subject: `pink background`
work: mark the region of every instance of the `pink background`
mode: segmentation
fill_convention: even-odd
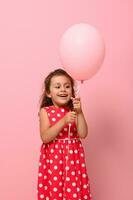
[[[88,23],[98,28],[103,35],[106,45],[106,57],[100,71],[91,79],[85,82],[81,89],[82,105],[89,125],[91,130],[87,139],[83,141],[86,154],[86,160],[91,183],[91,189],[94,200],[133,200],[132,186],[133,182],[133,163],[132,159],[133,143],[132,127],[133,111],[133,97],[131,88],[133,83],[133,71],[132,67],[133,63],[133,56],[131,56],[133,49],[131,36],[133,36],[133,2],[130,0],[123,0],[119,1],[115,0],[65,0],[41,0],[37,1],[33,0],[25,0],[21,1],[15,0],[5,0],[0,2],[0,90],[1,94],[0,105],[1,120],[0,124],[1,128],[0,141],[0,199],[3,200],[36,200],[36,190],[39,154],[41,142],[39,134],[39,124],[37,114],[39,106],[39,98],[44,77],[52,70],[60,66],[59,54],[58,49],[60,37],[67,28],[76,23]]]

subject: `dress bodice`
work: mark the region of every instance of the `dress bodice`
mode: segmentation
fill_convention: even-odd
[[[46,106],[48,107],[44,107],[48,115],[51,126],[58,122],[60,119],[64,117],[66,113],[70,111],[68,108],[64,107]],[[58,136],[55,138],[61,139],[68,138],[68,133],[69,135],[69,137],[72,138],[78,138],[77,130],[76,125],[76,124],[74,121],[72,124],[71,122],[70,129],[70,133],[69,130],[69,124],[66,124],[62,129]]]

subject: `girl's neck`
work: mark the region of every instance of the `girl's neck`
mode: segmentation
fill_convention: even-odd
[[[66,105],[59,105],[53,104],[54,107],[59,108],[64,108],[68,109],[70,108]]]

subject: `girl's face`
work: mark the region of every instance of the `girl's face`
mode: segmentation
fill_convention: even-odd
[[[53,103],[56,107],[61,107],[59,106],[67,105],[67,104],[72,96],[72,89],[71,82],[68,77],[67,77],[63,75],[59,75],[57,76],[53,76],[51,79],[50,89],[50,93],[47,94],[47,96],[51,98]]]

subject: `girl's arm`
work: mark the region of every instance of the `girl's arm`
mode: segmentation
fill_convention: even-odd
[[[70,122],[73,122],[75,120],[76,116],[75,112],[68,112],[62,119],[58,121],[55,125],[51,126],[50,125],[49,119],[46,111],[44,108],[41,108],[40,111],[40,134],[41,138],[44,143],[48,143],[54,139],[60,132],[65,125]]]
[[[82,111],[81,105],[80,98],[76,97],[77,98],[70,98],[72,99],[74,111],[77,113],[77,118],[76,123],[77,127],[77,131],[80,138],[85,138],[88,134],[88,128],[87,123],[85,119],[84,115]]]
[[[77,131],[80,138],[85,138],[88,134],[88,127],[84,116],[83,112],[81,112],[77,114]]]

